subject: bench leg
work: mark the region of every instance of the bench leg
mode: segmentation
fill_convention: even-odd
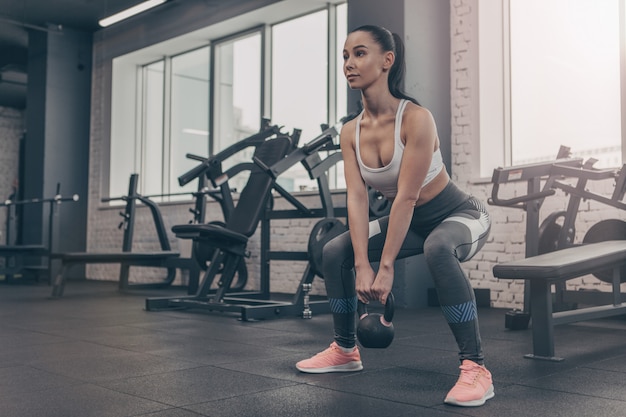
[[[60,297],[63,295],[65,282],[65,274],[67,269],[67,265],[63,262],[59,271],[55,277],[52,283],[52,290],[51,297]]]
[[[121,263],[120,267],[120,271],[118,285],[119,290],[125,290],[129,288],[129,280],[130,266],[129,264]]]
[[[559,358],[554,356],[553,311],[551,286],[546,280],[531,280],[530,283],[531,324],[533,341],[533,353],[525,355],[525,358],[555,361],[560,361],[564,358]]]

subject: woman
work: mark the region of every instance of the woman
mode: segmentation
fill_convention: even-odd
[[[484,366],[474,292],[459,263],[471,259],[484,244],[490,229],[490,220],[483,204],[460,190],[453,184],[444,168],[435,124],[431,113],[401,91],[404,74],[404,47],[399,37],[382,27],[369,25],[357,28],[348,35],[343,52],[344,59],[343,70],[350,87],[361,91],[363,110],[359,116],[344,125],[341,132],[341,144],[347,188],[347,202],[350,230],[329,242],[323,249],[323,273],[334,322],[335,338],[329,348],[309,359],[298,362],[296,366],[301,372],[316,373],[360,371],[362,366],[355,336],[357,299],[365,303],[376,300],[384,304],[394,284],[394,260],[423,253],[434,280],[443,312],[458,344],[461,374],[456,384],[445,398],[444,403],[462,406],[478,406],[494,396],[491,374]],[[376,189],[392,202],[389,216],[369,222],[367,184]],[[370,264],[379,261],[379,268],[376,273]]]

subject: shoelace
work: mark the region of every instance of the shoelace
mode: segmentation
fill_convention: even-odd
[[[339,351],[341,354],[341,350],[337,347],[333,345],[330,346],[330,347],[319,353],[314,356],[317,357],[321,357],[329,355],[337,351]]]
[[[474,385],[479,376],[481,368],[477,365],[460,365],[461,373],[459,378],[459,382],[469,385]]]

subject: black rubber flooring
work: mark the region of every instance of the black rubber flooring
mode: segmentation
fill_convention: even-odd
[[[397,311],[395,319],[396,339],[386,350],[361,350],[365,369],[358,373],[314,375],[298,373],[293,364],[327,347],[331,340],[331,315],[318,315],[309,320],[293,317],[242,323],[236,316],[213,312],[175,311],[148,312],[144,310],[145,297],[181,294],[179,289],[119,293],[115,283],[69,282],[63,299],[49,299],[50,287],[44,284],[22,285],[0,285],[0,417],[137,416],[168,417],[213,416],[361,416],[423,416],[626,417],[626,320],[622,317],[557,326],[555,333],[557,355],[566,359],[558,363],[528,360],[522,355],[531,351],[531,330],[511,331],[504,328],[504,309],[480,309],[480,318],[487,366],[493,372],[496,396],[481,408],[462,408],[444,405],[442,399],[459,375],[455,344],[438,307]]]

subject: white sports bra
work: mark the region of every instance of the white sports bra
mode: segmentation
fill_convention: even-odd
[[[399,104],[396,115],[394,133],[394,151],[392,159],[388,165],[378,168],[371,168],[366,166],[363,162],[360,155],[360,124],[363,112],[357,117],[356,122],[355,143],[356,141],[356,155],[362,178],[366,184],[382,193],[386,198],[394,198],[397,193],[397,182],[401,165],[404,147],[400,136],[402,116],[408,100],[403,99]],[[421,187],[428,185],[443,169],[443,162],[440,148],[433,153],[431,164],[426,177]]]

